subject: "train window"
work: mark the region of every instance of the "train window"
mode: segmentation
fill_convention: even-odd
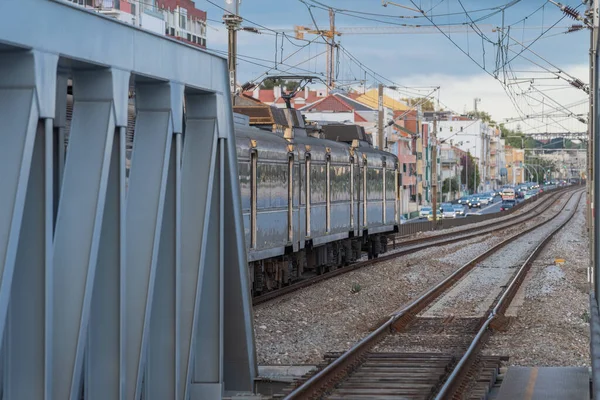
[[[299,175],[299,167],[297,163],[295,163],[293,167],[293,173],[292,177],[293,183],[292,181],[293,187],[293,204],[294,206],[298,206],[298,202],[299,184],[300,186],[302,180],[298,179]]]
[[[242,210],[249,211],[251,207],[251,175],[250,164],[248,160],[241,160],[241,158],[238,162],[238,168],[240,187],[241,194],[242,200]]]
[[[326,168],[324,164],[311,163],[310,185],[311,204],[319,203],[326,203]]]
[[[383,188],[382,169],[376,168],[368,168],[367,173],[367,200],[383,200]]]
[[[391,200],[396,198],[395,174],[395,170],[386,170],[386,200]]]
[[[349,167],[345,166],[337,165],[331,165],[330,168],[331,196],[331,202],[342,201],[350,201],[350,172]]]
[[[300,195],[300,204],[305,206],[306,202],[306,193],[305,195],[306,190],[305,186],[306,166],[304,162],[303,162],[300,167],[299,179]]]
[[[257,208],[260,209],[287,207],[288,187],[288,180],[287,178],[288,164],[281,164],[259,163],[257,167]]]

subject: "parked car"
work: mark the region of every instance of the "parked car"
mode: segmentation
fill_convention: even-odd
[[[433,214],[431,213],[433,212],[432,207],[427,206],[423,206],[420,211],[419,213],[419,217],[422,218],[426,218]]]
[[[465,214],[465,210],[463,205],[457,204],[455,204],[452,206],[455,211],[456,215],[459,216],[464,216]]]
[[[524,198],[525,200],[529,199],[533,197],[537,194],[536,191],[532,190],[525,192]]]
[[[442,211],[443,207],[452,207],[452,203],[445,202],[441,204],[439,208],[440,212]]]
[[[485,194],[479,194],[477,197],[480,203],[480,205],[488,205],[490,202],[489,196],[488,196]]]
[[[516,205],[516,200],[503,200],[501,204],[500,211],[506,211],[512,208]]]
[[[436,220],[438,220],[438,221],[442,219],[442,213],[436,213]],[[429,220],[427,221],[433,221],[433,214],[429,214],[431,215],[428,215],[427,219]]]
[[[466,205],[468,204],[468,200],[470,196],[466,196],[459,198],[457,201],[457,203],[462,205]]]
[[[442,218],[456,218],[456,212],[452,206],[453,205],[446,205],[442,207],[442,213],[441,211]]]
[[[470,209],[475,207],[479,208],[481,207],[481,203],[477,197],[475,196],[471,196],[468,201],[467,203]]]

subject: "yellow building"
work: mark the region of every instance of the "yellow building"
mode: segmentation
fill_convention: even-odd
[[[524,182],[524,166],[523,168],[524,160],[524,150],[515,148],[509,145],[505,145],[505,152],[507,172],[507,183],[516,185]]]
[[[356,98],[355,100],[372,108],[377,110],[379,106],[378,93],[378,89],[372,89]],[[411,109],[406,103],[399,101],[395,100],[387,95],[383,95],[383,105],[384,107],[394,111],[406,111]]]

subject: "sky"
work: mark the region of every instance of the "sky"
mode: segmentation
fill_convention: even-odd
[[[571,33],[565,33],[570,25],[582,23],[569,18],[547,0],[395,0],[396,4],[423,10],[425,14],[390,4],[383,8],[381,0],[242,0],[239,13],[244,19],[242,26],[258,28],[262,33],[238,32],[238,82],[259,82],[268,73],[325,75],[325,46],[321,37],[305,34],[306,41],[294,40],[294,25],[325,29],[329,26],[328,6],[334,8],[336,28],[343,33],[335,39],[339,42],[337,82],[339,87],[359,87],[365,79],[367,87],[375,87],[379,81],[398,89],[385,92],[397,98],[432,95],[442,108],[460,113],[474,109],[474,98],[479,98],[478,109],[488,111],[495,120],[527,132],[585,131],[585,126],[570,115],[587,113],[586,92],[569,85],[568,80],[577,79],[588,83],[588,63],[589,33],[585,29]],[[196,0],[196,6],[208,12],[207,48],[225,56],[227,49],[227,32],[221,21],[226,0]],[[356,34],[360,27],[371,27],[388,32],[384,34]],[[586,9],[580,0],[563,0],[563,4],[569,5],[581,12]],[[441,34],[434,25],[444,29],[461,29],[464,33]],[[400,24],[428,26],[404,34],[409,29]]]

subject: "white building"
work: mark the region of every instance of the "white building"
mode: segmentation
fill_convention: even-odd
[[[474,157],[478,158],[477,164],[480,172],[480,181],[478,184],[478,191],[482,191],[491,190],[494,186],[490,174],[490,140],[494,135],[495,129],[490,127],[485,123],[480,120],[461,120],[457,121],[437,121],[438,129],[437,138],[442,141],[458,147],[462,150],[469,153]]]
[[[196,8],[194,2],[190,0],[68,0],[76,4],[126,23],[131,24],[155,33],[170,36],[176,39],[204,48],[206,47],[206,12]]]

